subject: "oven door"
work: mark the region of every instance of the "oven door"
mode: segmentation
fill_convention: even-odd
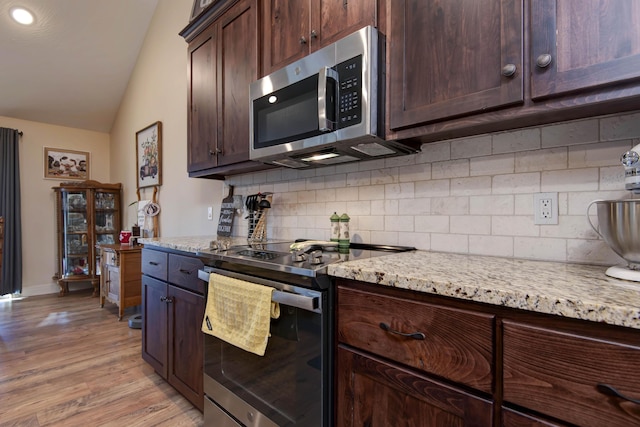
[[[280,317],[271,321],[270,335],[264,357],[247,352],[205,333],[204,378],[205,404],[205,425],[218,426],[235,418],[239,425],[250,427],[328,427],[329,393],[329,363],[326,307],[327,293],[292,286],[216,269],[208,269],[217,273],[264,285],[279,286],[273,297],[280,305]]]

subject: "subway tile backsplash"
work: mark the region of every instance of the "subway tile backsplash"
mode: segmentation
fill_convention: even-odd
[[[227,182],[236,186],[235,193],[245,195],[273,191],[273,203],[267,217],[267,237],[293,239],[300,238],[329,239],[329,218],[333,212],[348,213],[351,218],[350,227],[353,241],[412,246],[424,250],[531,259],[610,265],[624,263],[589,226],[586,216],[587,207],[592,200],[626,198],[632,195],[624,189],[624,170],[619,160],[622,153],[640,142],[640,112],[636,112],[567,122],[427,144],[423,145],[421,154],[302,171],[279,169],[231,177]],[[558,192],[559,223],[555,225],[534,225],[533,195],[540,192]],[[245,236],[248,231],[246,220],[234,222],[234,236]],[[593,221],[598,222],[593,208]]]

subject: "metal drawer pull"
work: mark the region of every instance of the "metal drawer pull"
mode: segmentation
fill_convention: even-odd
[[[618,391],[612,386],[605,384],[600,383],[595,387],[599,392],[605,395],[615,397],[631,402],[635,404],[640,405],[640,400],[628,397],[622,394]]]
[[[391,329],[391,328],[388,324],[381,322],[379,325],[381,329],[382,329],[390,333],[417,340],[424,340],[425,338],[425,334],[420,332],[408,333],[404,333]]]
[[[185,274],[189,274],[190,276],[191,272],[189,270],[183,269],[179,269],[180,272]]]
[[[159,265],[157,262],[149,261],[149,264],[155,266]]]
[[[162,302],[169,303],[173,303],[173,298],[169,297],[162,296],[161,298],[160,296],[160,301]]]

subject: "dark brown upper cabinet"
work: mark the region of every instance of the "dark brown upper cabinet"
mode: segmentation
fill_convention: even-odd
[[[428,0],[396,0],[390,2],[391,12],[388,76],[390,80],[389,100],[390,128],[397,129],[519,103],[523,102],[523,48],[522,44],[523,24],[522,0],[487,0],[448,2]]]
[[[377,26],[377,6],[378,0],[360,0],[356,1],[336,0],[267,0],[263,2],[263,76],[283,67],[367,25]]]

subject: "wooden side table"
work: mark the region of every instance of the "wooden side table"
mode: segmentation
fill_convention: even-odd
[[[142,245],[135,246],[115,244],[103,244],[98,246],[100,253],[100,266],[101,270],[100,279],[100,306],[104,307],[105,300],[115,304],[119,307],[118,314],[118,320],[121,320],[125,309],[129,307],[141,305],[141,253]]]

